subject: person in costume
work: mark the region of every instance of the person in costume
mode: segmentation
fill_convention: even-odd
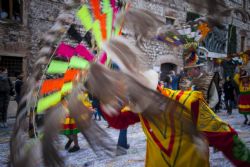
[[[200,153],[198,148],[181,132],[180,128],[174,128],[179,126],[180,122],[173,119],[167,121],[171,121],[171,126],[164,126],[165,122],[162,122],[162,119],[156,119],[153,121],[147,119],[140,114],[134,114],[128,107],[124,107],[122,112],[118,112],[118,115],[110,116],[103,112],[104,116],[112,127],[118,129],[123,129],[135,123],[140,122],[147,139],[147,146],[145,166],[149,167],[156,166],[209,166],[208,146],[205,145],[206,152],[205,156]],[[207,105],[203,98],[201,92],[195,91],[175,91],[165,88],[159,88],[157,89],[164,95],[178,101],[184,105],[189,109],[189,113],[183,113],[183,115],[189,119],[192,119],[196,126],[198,131],[202,132],[205,137],[204,139],[209,145],[214,147],[223,152],[223,154],[236,166],[250,166],[250,151],[241,141],[238,136],[236,131],[229,125],[220,119]],[[162,128],[157,127],[154,123],[154,121],[161,121],[160,124]]]
[[[193,90],[201,91],[206,101],[209,105],[209,107],[213,109],[218,103],[219,101],[219,97],[215,82],[213,80],[213,75],[209,74],[202,70],[202,68],[205,64],[202,63],[202,60],[198,55],[195,48],[190,48],[187,53],[184,53],[184,61],[185,65],[184,68],[187,73],[188,77],[191,78],[190,89]]]
[[[249,71],[245,70],[246,69],[242,69],[241,68],[240,73],[236,73],[234,77],[234,80],[238,87],[239,93],[238,101],[238,105],[239,113],[244,115],[245,118],[244,123],[245,124],[247,124],[248,120],[248,117],[247,117],[250,113],[250,80],[250,76]],[[250,126],[250,123],[249,124]]]
[[[79,150],[80,150],[80,148],[78,142],[78,138],[77,133],[78,135],[79,131],[76,126],[74,119],[72,119],[69,115],[68,113],[67,115],[63,125],[63,132],[62,132],[68,139],[68,141],[65,146],[65,149],[69,151],[67,152],[75,152]],[[70,147],[72,143],[73,142],[74,142],[74,145],[71,149]]]
[[[80,150],[79,144],[78,141],[78,133],[80,132],[77,128],[76,124],[73,118],[70,117],[69,112],[66,116],[63,126],[63,129],[62,134],[63,134],[68,138],[68,142],[66,143],[65,148],[69,152],[71,153]],[[87,97],[89,95],[85,94],[85,100],[83,102],[84,105],[90,108],[92,108],[92,106],[90,102]],[[74,144],[74,146],[70,148],[70,147],[73,142]]]

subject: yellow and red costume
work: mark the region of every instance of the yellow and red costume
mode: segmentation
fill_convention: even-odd
[[[234,78],[234,80],[238,86],[239,90],[238,104],[239,112],[239,113],[247,115],[250,114],[250,84],[244,85],[240,78],[240,74],[236,74]]]
[[[77,129],[76,124],[74,119],[70,117],[69,113],[67,113],[66,116],[65,121],[64,119],[62,134],[67,135],[79,134],[77,133],[81,132]],[[92,105],[89,100],[87,96],[89,95],[85,94],[84,100],[82,100],[83,103],[86,107],[91,108],[92,108]]]
[[[205,167],[209,166],[208,146],[204,146],[207,150],[207,156],[202,155],[196,147],[196,146],[185,133],[182,133],[182,127],[185,126],[182,121],[176,120],[169,112],[169,120],[164,120],[166,121],[170,121],[170,126],[165,126],[166,124],[162,119],[148,120],[140,114],[135,114],[129,111],[125,112],[122,112],[118,115],[110,117],[103,112],[104,117],[106,118],[110,126],[119,129],[127,128],[130,125],[140,121],[144,132],[147,138],[147,147],[145,165],[147,167],[162,167],[166,166],[187,167],[198,167],[202,166]],[[243,167],[250,166],[250,152],[239,139],[237,133],[228,124],[224,122],[217,116],[214,113],[208,106],[203,98],[202,93],[197,91],[175,91],[158,87],[158,89],[162,94],[175,100],[185,105],[188,110],[183,113],[183,116],[193,121],[196,126],[197,130],[204,134],[206,142],[211,146],[212,146],[223,152],[226,157],[235,165]],[[153,121],[160,121],[161,126],[156,126]]]

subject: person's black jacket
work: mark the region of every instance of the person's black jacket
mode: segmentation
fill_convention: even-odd
[[[234,92],[235,88],[232,82],[233,81],[226,81],[223,86],[225,97],[226,100],[234,100]]]
[[[16,103],[19,103],[21,96],[21,90],[23,83],[23,81],[19,79],[17,79],[15,83],[16,98],[14,99],[18,102]]]

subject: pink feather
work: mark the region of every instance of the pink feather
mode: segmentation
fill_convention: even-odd
[[[114,11],[115,7],[115,0],[111,0],[110,2],[113,9]]]
[[[80,44],[75,48],[76,53],[80,56],[91,62],[94,60],[94,56],[84,45]]]
[[[60,57],[71,58],[73,55],[74,57],[75,51],[75,49],[69,45],[68,45],[63,42],[59,45],[59,46],[56,52],[56,55]]]
[[[101,64],[105,64],[105,63],[107,60],[107,55],[105,51],[101,56],[100,61]]]

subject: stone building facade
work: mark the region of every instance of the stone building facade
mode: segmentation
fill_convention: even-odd
[[[154,13],[163,20],[166,20],[166,24],[172,21],[172,22],[185,23],[187,19],[189,13],[198,15],[202,16],[206,15],[207,11],[205,6],[200,6],[199,11],[195,10],[192,5],[186,3],[182,0],[171,0],[167,1],[161,0],[133,0],[133,6],[137,8],[144,9]],[[182,66],[182,53],[174,51],[173,52],[173,48],[169,48],[168,46],[158,43],[156,45],[152,45],[148,47],[149,52],[151,58],[149,60],[149,64],[156,67],[156,69],[161,69],[162,72],[167,71],[176,66],[170,64],[179,64],[180,69]],[[228,17],[223,20],[223,23],[228,31],[231,30],[228,25],[232,25],[236,29],[234,43],[235,43],[235,47],[234,51],[237,52],[243,51],[250,48],[250,20],[246,23],[243,22],[241,16],[232,15],[232,17]],[[231,8],[243,8],[249,12],[250,10],[250,1],[244,0],[224,0],[225,4]],[[228,40],[228,33],[223,37]],[[193,3],[198,2],[195,0],[189,0]],[[228,50],[226,47],[226,54]],[[160,49],[154,49],[156,48],[162,48]],[[228,42],[227,40],[227,46]]]
[[[7,17],[3,18],[0,17],[0,65],[8,68],[9,74],[12,77],[22,72],[27,72],[30,67],[34,62],[32,57],[36,56],[39,49],[39,43],[41,38],[46,31],[51,27],[55,20],[62,6],[62,0],[1,0],[0,1],[7,2],[3,7],[8,15]],[[20,2],[18,3],[20,10],[19,16],[21,18],[17,20],[11,16],[11,12],[7,7],[11,8],[11,3],[16,3]],[[0,8],[1,10],[1,3]]]
[[[10,5],[9,3],[3,4],[4,1],[1,1],[0,8],[1,6],[0,33],[0,65],[8,67],[9,73],[12,76],[14,76],[16,72],[21,72],[22,70],[22,65],[24,61],[24,56],[25,58],[28,54],[28,50],[29,44],[28,42],[30,38],[30,33],[28,30],[28,5],[27,1],[22,1],[20,5],[20,9],[23,13],[20,13],[20,20],[14,20],[16,19],[10,17],[14,13],[10,11],[9,12]],[[6,11],[5,16],[7,17],[4,17],[3,10],[4,10]]]
[[[11,77],[23,70],[26,71],[35,62],[33,62],[39,48],[39,42],[44,33],[50,28],[62,7],[63,0],[0,0],[0,2],[8,2],[7,7],[0,3],[0,12],[2,8],[9,9],[18,2],[20,6],[19,16],[18,20],[13,19],[12,13],[16,13],[11,10],[7,11],[9,16],[5,18],[1,18],[5,15],[0,15],[0,65],[8,66]],[[195,11],[190,5],[181,0],[132,0],[132,6],[139,8],[148,10],[156,14],[160,18],[168,23],[174,22],[185,23],[189,12],[201,15],[205,15],[206,11],[201,7],[200,11]],[[176,65],[182,66],[181,51],[175,50],[174,49],[155,41],[145,42],[145,47],[148,54],[148,65],[157,69],[167,63],[171,63],[173,65],[169,68],[176,68]],[[242,22],[240,17],[235,15],[235,16],[225,19],[225,25],[233,24],[236,28],[237,37],[236,42],[236,52],[250,48],[250,33],[249,35],[250,22],[246,23]],[[250,7],[250,3],[246,0],[225,0],[230,7],[242,7],[249,11]]]

